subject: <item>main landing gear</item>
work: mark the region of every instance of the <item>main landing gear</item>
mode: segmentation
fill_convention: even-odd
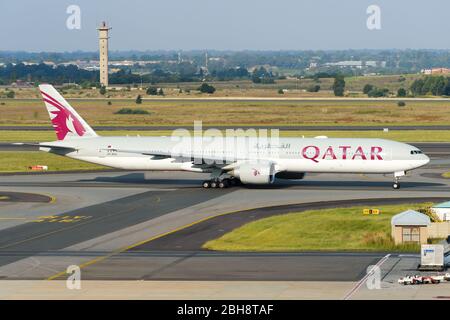
[[[218,188],[222,189],[235,186],[240,184],[240,182],[238,179],[231,177],[233,178],[215,179],[214,179],[203,181],[202,186],[204,188]]]

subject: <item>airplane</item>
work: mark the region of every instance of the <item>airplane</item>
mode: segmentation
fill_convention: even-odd
[[[348,173],[371,174],[393,174],[392,188],[400,189],[400,178],[409,171],[426,165],[430,160],[422,151],[412,145],[384,139],[340,138],[317,137],[313,138],[278,138],[275,142],[264,140],[253,140],[248,137],[225,137],[222,144],[210,144],[207,137],[188,137],[182,141],[169,137],[111,137],[99,136],[53,86],[48,84],[40,84],[39,88],[57,137],[56,141],[38,143],[40,150],[100,165],[127,170],[152,171],[186,171],[202,173],[210,173],[210,179],[202,182],[203,188],[224,188],[238,184],[259,185],[266,185],[274,183],[275,179],[303,179],[306,173]],[[245,152],[240,148],[251,145]],[[196,148],[195,143],[201,146]]]

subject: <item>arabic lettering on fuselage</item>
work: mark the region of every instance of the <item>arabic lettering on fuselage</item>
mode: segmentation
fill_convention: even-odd
[[[265,143],[257,143],[255,146],[256,149],[290,149],[291,145],[288,143],[277,144]]]

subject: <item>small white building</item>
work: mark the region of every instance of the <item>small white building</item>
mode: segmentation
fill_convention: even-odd
[[[412,210],[407,210],[392,217],[391,222],[391,235],[394,240],[395,244],[408,243],[415,243],[426,244],[428,237],[428,228],[431,224],[430,218],[426,215],[416,211]]]
[[[436,214],[442,222],[443,221],[450,221],[450,201],[448,201],[446,202],[434,205],[435,206],[431,207],[432,212]]]

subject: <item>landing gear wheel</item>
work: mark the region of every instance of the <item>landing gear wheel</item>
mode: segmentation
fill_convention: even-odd
[[[202,183],[202,187],[205,188],[210,188],[211,186],[210,182],[209,181],[205,181]]]
[[[396,182],[394,182],[392,186],[394,190],[395,189],[400,189],[400,183]]]
[[[225,179],[223,180],[218,183],[218,187],[222,189],[225,188],[229,187],[228,186],[228,181],[229,180]]]
[[[218,187],[218,183],[216,181],[212,181],[210,184],[211,188],[217,188]]]

